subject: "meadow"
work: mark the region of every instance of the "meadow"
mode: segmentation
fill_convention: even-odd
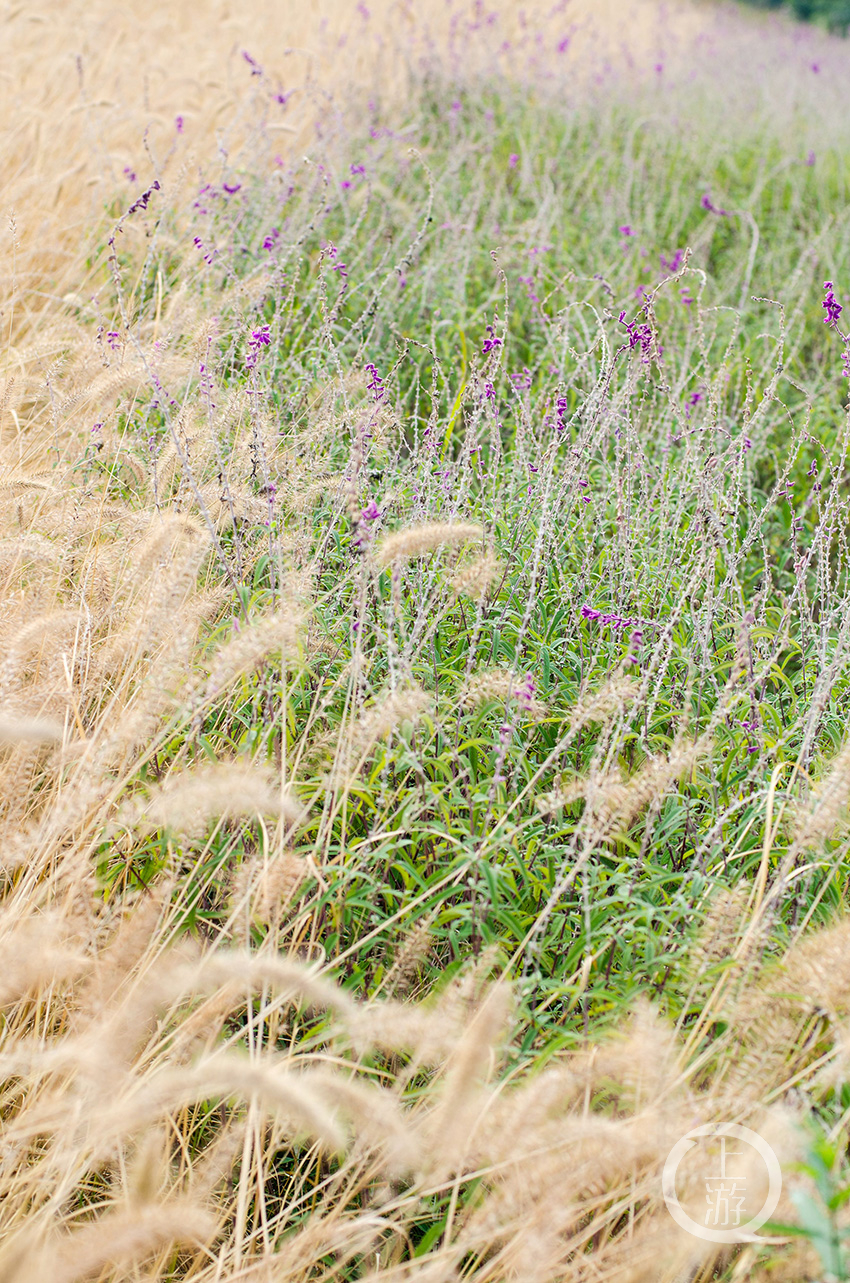
[[[3,9],[0,327],[0,1062],[0,1280],[553,1282],[848,1279],[850,1172],[849,675],[850,47],[824,30],[730,5],[371,3],[145,6],[71,3]],[[783,1164],[783,1196],[767,1239],[729,1248],[681,1231],[661,1198],[664,1158],[690,1127],[741,1122],[765,1136]]]

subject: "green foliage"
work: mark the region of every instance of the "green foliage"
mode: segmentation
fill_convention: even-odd
[[[245,157],[241,192],[218,201],[202,229],[206,245],[238,234],[238,247],[207,264],[188,248],[181,267],[169,245],[167,270],[219,318],[210,362],[216,387],[266,408],[248,419],[250,472],[240,474],[269,520],[225,520],[219,545],[240,585],[239,611],[248,621],[276,609],[289,575],[313,567],[309,630],[316,643],[301,666],[248,673],[192,734],[176,728],[164,758],[284,755],[311,810],[297,843],[323,875],[305,881],[290,908],[359,991],[380,987],[411,928],[425,923],[431,944],[418,969],[423,987],[490,947],[522,983],[527,1053],[576,1040],[647,989],[687,1022],[689,943],[712,890],[763,874],[775,903],[774,941],[827,916],[845,899],[844,849],[837,840],[807,857],[791,840],[801,777],[817,777],[842,742],[847,713],[848,550],[844,534],[846,426],[839,337],[822,326],[822,278],[850,282],[850,243],[842,161],[826,148],[811,167],[799,142],[755,127],[732,139],[637,118],[638,104],[561,112],[533,96],[448,94],[436,88],[399,139],[389,127],[332,142],[307,165],[265,183]],[[149,881],[174,855],[189,927],[229,932],[227,880],[265,841],[260,829],[223,823],[202,849],[157,835],[126,859],[104,846],[102,873],[115,886]],[[373,554],[387,532],[413,522],[477,521],[502,568],[481,602],[451,588],[474,553],[435,551],[382,571]],[[545,798],[573,779],[634,780],[709,731],[715,745],[626,816],[595,831],[588,790],[546,812]],[[396,725],[348,762],[345,737],[394,687],[426,690],[428,715]],[[633,706],[570,731],[573,712],[616,675],[632,672],[639,693]],[[532,683],[541,711],[531,717],[513,697],[466,700],[469,679],[497,668]],[[125,426],[140,455],[168,438],[167,415],[139,401]],[[377,528],[352,515],[372,501],[381,513]],[[242,456],[226,433],[220,447],[232,470]],[[228,619],[209,636],[211,651],[231,634]],[[379,373],[383,395],[367,391],[367,365]],[[141,278],[157,277],[156,247]],[[775,827],[763,870],[768,813]]]
[[[821,22],[834,32],[846,35],[850,26],[850,4],[845,0],[742,0],[758,8],[767,9],[786,8],[794,17],[803,20]]]
[[[815,1189],[814,1195],[804,1188],[795,1188],[790,1195],[799,1216],[799,1224],[770,1223],[768,1232],[806,1238],[817,1252],[823,1266],[825,1280],[845,1281],[850,1278],[850,1261],[845,1244],[850,1235],[850,1229],[838,1225],[837,1214],[850,1200],[850,1184],[846,1165],[847,1141],[843,1134],[838,1141],[830,1140],[812,1124],[806,1160],[795,1165],[795,1170],[809,1178]]]

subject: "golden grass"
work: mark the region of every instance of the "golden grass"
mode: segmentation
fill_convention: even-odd
[[[225,596],[208,570],[223,522],[212,444],[198,444],[200,483],[185,483],[176,449],[154,478],[107,428],[103,456],[131,473],[136,503],[90,499],[65,465],[93,422],[143,385],[166,322],[202,350],[211,321],[187,299],[167,298],[127,359],[106,369],[81,314],[104,284],[106,203],[161,185],[150,200],[168,204],[224,144],[236,153],[257,124],[248,51],[294,98],[256,164],[309,150],[316,125],[373,89],[401,113],[422,58],[454,76],[448,6],[368,1],[368,23],[350,3],[71,3],[7,6],[0,18],[3,218],[0,228],[0,566],[4,595],[0,673],[0,860],[6,896],[0,930],[2,1027],[1,1280],[141,1279],[258,1280],[359,1277],[385,1280],[583,1280],[592,1243],[594,1279],[658,1281],[711,1276],[716,1250],[679,1234],[660,1202],[659,1170],[670,1144],[698,1118],[757,1122],[786,1159],[796,1152],[786,1091],[846,1059],[850,1033],[847,925],[791,949],[782,967],[762,967],[746,905],[719,906],[727,948],[708,938],[693,977],[714,1041],[702,1048],[693,1030],[672,1030],[642,1005],[616,1039],[564,1058],[538,1075],[508,1073],[515,996],[480,963],[430,1003],[401,1002],[428,934],[421,924],[385,981],[389,998],[358,1005],[303,956],[314,928],[300,920],[275,934],[299,884],[322,870],[292,843],[305,812],[285,756],[269,770],[199,763],[183,751],[161,780],[157,754],[271,656],[285,675],[316,642],[307,623],[313,569],[295,554],[279,611],[242,624],[212,651],[201,643],[205,624],[220,622]],[[178,884],[127,895],[128,909],[105,903],[92,872],[106,834],[120,855],[144,825],[192,834],[246,813],[262,822],[265,842],[228,886],[227,936],[248,940],[253,921],[273,925],[262,953],[175,943],[187,907]],[[576,30],[561,63],[552,51],[565,21],[553,16],[544,70],[576,85],[589,50],[606,41],[617,59],[625,20],[633,59],[654,58],[660,31],[655,5],[577,0],[568,10]],[[711,751],[708,735],[648,763],[628,781],[603,768],[543,806],[584,795],[597,837],[622,826]],[[367,708],[352,698],[331,768],[350,778],[380,738],[427,716],[431,695],[400,684]],[[483,537],[476,525],[425,524],[387,536],[376,552],[383,565]],[[498,43],[522,35],[518,10],[505,6],[497,33],[470,56],[464,74],[528,74]],[[800,847],[830,834],[846,797],[846,749],[799,834]],[[540,701],[516,699],[518,675],[497,668],[468,682],[465,699],[518,701],[520,716],[545,717]],[[621,674],[574,711],[572,730],[622,713],[637,686]],[[666,17],[665,37],[683,61],[711,17],[678,5]],[[501,569],[494,555],[454,565],[454,591],[480,601]],[[438,1195],[450,1209],[427,1257],[415,1259],[412,1240]],[[261,516],[264,502],[234,480],[227,501]],[[189,385],[186,353],[168,355],[171,387]],[[128,218],[121,240],[139,257],[145,232]],[[807,1268],[800,1248],[786,1277]]]

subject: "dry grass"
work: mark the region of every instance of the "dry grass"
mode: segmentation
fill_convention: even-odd
[[[674,624],[656,640],[643,675],[627,675],[638,641],[567,709],[541,697],[521,662],[544,555],[535,543],[515,657],[473,664],[488,605],[519,556],[467,510],[436,511],[437,483],[407,506],[392,485],[406,446],[395,411],[372,400],[363,372],[309,368],[296,441],[282,439],[250,380],[211,392],[200,368],[217,342],[261,360],[264,280],[236,274],[216,293],[191,268],[191,199],[208,176],[267,185],[304,153],[318,166],[325,140],[380,86],[382,106],[400,132],[424,82],[475,87],[503,75],[585,102],[604,59],[625,78],[613,96],[644,92],[662,41],[669,74],[685,83],[695,51],[727,21],[741,66],[762,42],[754,20],[676,5],[661,20],[650,2],[504,7],[478,43],[466,46],[459,7],[394,2],[233,5],[72,2],[2,10],[0,298],[0,1060],[0,1280],[369,1280],[706,1281],[728,1263],[714,1247],[680,1234],[662,1204],[659,1172],[672,1143],[699,1120],[757,1125],[789,1164],[800,1146],[793,1124],[842,1079],[850,1045],[850,939],[845,921],[779,949],[769,935],[803,860],[831,849],[849,797],[846,746],[807,798],[790,791],[817,774],[807,740],[784,797],[796,830],[778,859],[770,786],[762,867],[742,893],[709,895],[703,939],[688,963],[681,1020],[639,1000],[604,1038],[584,1026],[577,1045],[536,1067],[523,1038],[529,995],[515,992],[568,889],[644,815],[716,760],[715,733],[746,712],[756,680],[742,640],[706,722],[628,760],[629,719],[650,721]],[[472,907],[474,947],[443,986],[419,985],[441,903],[412,924],[394,901],[385,918],[403,937],[391,963],[354,974],[353,985],[380,995],[355,1000],[344,982],[377,926],[348,944],[343,873],[374,844],[392,860],[415,827],[427,836],[420,867]],[[511,961],[481,946],[486,857],[500,846],[523,849],[518,812],[526,800],[536,820],[584,802],[574,839]],[[419,738],[438,733],[453,746],[496,704],[500,720],[490,774],[463,786],[471,826],[462,866],[443,834]],[[825,89],[766,68],[763,99],[828,121],[847,53],[811,33]],[[427,690],[415,663],[456,608],[471,643],[449,696],[436,648]],[[347,517],[359,541],[349,568],[329,590],[323,579],[336,520]],[[542,733],[557,722],[552,747],[511,775],[513,736]],[[573,1019],[598,956],[588,947],[558,1021]],[[804,1246],[791,1250],[770,1279],[812,1277]],[[132,415],[155,400],[161,434],[129,431]],[[375,474],[387,488],[379,518],[360,505]],[[570,777],[566,753],[594,736],[584,770]],[[432,472],[445,463],[454,414],[440,426]],[[337,315],[326,289],[323,338],[332,352]],[[378,800],[365,832],[352,820],[372,788]],[[392,809],[399,778],[420,809]],[[323,610],[345,597],[335,628]],[[628,9],[629,48],[618,38]]]

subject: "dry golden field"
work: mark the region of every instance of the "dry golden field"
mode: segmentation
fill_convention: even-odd
[[[850,950],[847,910],[850,612],[845,365],[850,347],[834,302],[850,284],[850,50],[825,32],[724,5],[636,0],[180,3],[51,2],[0,10],[0,1283],[341,1280],[617,1283],[845,1278]],[[712,1122],[756,1127],[783,1164],[784,1192],[766,1241],[717,1245],[678,1228],[661,1197],[664,1158],[689,1129]],[[679,1197],[703,1205],[697,1153]]]

